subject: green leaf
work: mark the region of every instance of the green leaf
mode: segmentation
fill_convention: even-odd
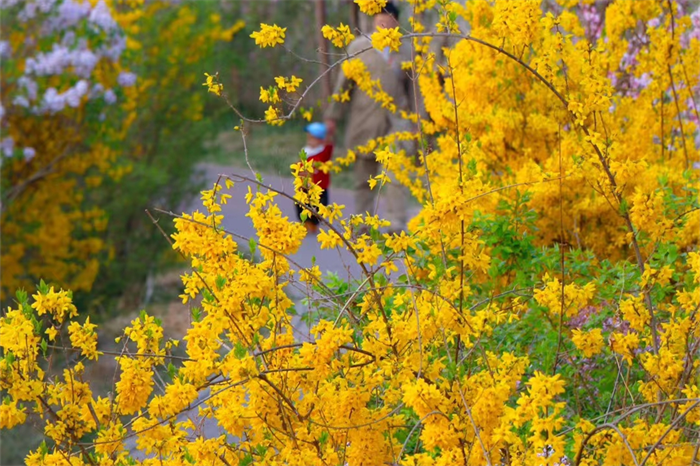
[[[20,289],[16,291],[16,297],[18,302],[22,305],[28,304],[27,303],[28,298],[27,293],[24,289]]]
[[[248,453],[238,462],[239,466],[246,466],[250,465],[253,461],[253,456],[249,453]]]
[[[191,310],[192,319],[196,322],[200,322],[201,321],[202,313],[201,309],[200,309],[197,307],[193,307]]]
[[[264,457],[268,450],[268,447],[263,444],[260,444],[256,446],[255,449],[256,452],[259,456]]]
[[[47,341],[44,339],[42,339],[40,345],[41,350],[44,357],[46,356],[48,345]]]
[[[249,246],[251,253],[252,257],[253,256],[255,255],[256,247],[256,242],[254,238],[250,238],[249,242]]]
[[[171,363],[169,363],[167,367],[167,369],[168,373],[172,380],[174,381],[177,370],[175,366]]]
[[[49,292],[49,288],[47,284],[45,283],[43,279],[39,281],[41,282],[40,283],[37,288],[41,294],[46,294]]]
[[[234,356],[239,360],[244,358],[248,353],[247,349],[239,342],[238,341],[234,347]]]
[[[318,440],[321,447],[323,447],[327,441],[328,441],[330,436],[329,437],[328,431],[323,431],[321,435]]]
[[[626,214],[628,211],[629,207],[627,201],[624,199],[622,199],[620,205],[620,211],[621,215],[626,215]]]
[[[476,159],[472,158],[467,164],[467,168],[472,174],[476,174],[477,170],[477,164]]]
[[[218,274],[215,280],[216,288],[217,286],[218,290],[222,290],[226,282],[226,279],[223,277],[219,275]]]

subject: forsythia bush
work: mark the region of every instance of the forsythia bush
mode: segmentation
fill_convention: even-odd
[[[94,395],[82,372],[89,361],[103,357],[94,325],[79,316],[69,293],[42,283],[31,299],[22,291],[0,324],[0,385],[7,394],[0,409],[2,429],[24,423],[32,413],[41,418],[47,442],[25,458],[28,465],[53,464],[392,465],[691,465],[700,458],[700,321],[700,256],[696,247],[700,217],[694,162],[698,160],[698,77],[700,73],[700,15],[681,3],[621,0],[602,5],[565,0],[543,12],[537,0],[458,2],[413,0],[411,27],[373,37],[374,47],[396,47],[395,40],[413,41],[415,60],[404,67],[420,85],[423,109],[414,115],[395,109],[418,129],[369,143],[377,158],[424,206],[407,233],[383,235],[377,230],[387,222],[369,215],[348,215],[340,205],[319,206],[319,192],[297,175],[312,168],[294,165],[296,198],[324,220],[317,239],[322,248],[345,248],[355,257],[363,273],[350,283],[323,274],[319,266],[299,269],[292,257],[305,239],[305,228],[283,216],[275,201],[284,194],[259,185],[244,198],[258,235],[259,261],[248,260],[222,225],[222,207],[232,197],[224,192],[237,180],[223,177],[202,196],[204,210],[177,217],[173,247],[191,260],[192,273],[183,275],[183,302],[197,301],[180,356],[156,319],[144,313],[126,328],[118,343],[119,378],[110,397]],[[260,92],[271,104],[265,119],[277,125],[296,110],[304,90],[292,77],[281,77],[276,86]],[[361,91],[391,109],[393,101],[351,56],[336,62]],[[307,290],[311,340],[294,333],[292,289]],[[264,24],[254,37],[263,47],[284,43],[284,28]],[[421,164],[392,144],[398,139],[417,141]],[[449,34],[460,41],[437,55],[430,42]],[[71,355],[60,372],[46,362],[53,350]],[[381,0],[356,0],[363,12],[374,15],[386,4]],[[226,95],[215,75],[205,83],[214,94]],[[438,24],[421,23],[421,13],[437,10]],[[219,435],[205,436],[203,422],[216,423]],[[347,44],[326,29],[327,38],[342,48]],[[460,31],[457,20],[466,20],[472,31]],[[353,162],[352,150],[338,165]],[[388,182],[384,173],[373,184]]]

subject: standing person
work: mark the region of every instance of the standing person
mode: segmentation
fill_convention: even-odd
[[[316,165],[327,162],[331,159],[334,145],[325,143],[328,134],[325,123],[315,122],[306,126],[307,140],[306,145],[303,149],[306,155],[308,161],[314,162],[314,170],[312,174],[304,173],[302,175],[311,177],[311,182],[319,186],[323,190],[320,197],[320,203],[327,207],[329,200],[328,190],[330,185],[330,174],[320,169]],[[303,208],[298,204],[295,205],[299,219],[304,222],[308,232],[312,234],[317,233],[319,221],[317,217],[312,215],[303,220],[302,217]]]
[[[345,143],[346,149],[353,149],[359,146],[366,145],[368,141],[398,131],[410,130],[409,124],[374,100],[347,80],[342,71],[338,77],[334,91],[337,95],[349,88],[350,98]],[[406,41],[398,52],[392,52],[388,49],[382,50],[371,49],[371,41],[368,37],[363,36],[355,39],[348,47],[348,54],[352,56],[366,49],[370,49],[358,55],[373,79],[380,79],[382,89],[392,97],[398,110],[415,111],[415,102],[412,81],[407,73],[401,69],[401,62],[411,60],[410,41]],[[381,166],[375,159],[374,154],[358,153],[354,168],[355,174],[355,209],[358,214],[375,213],[375,192],[370,189],[367,179],[378,174]],[[391,231],[405,230],[407,219],[407,190],[394,180],[383,187],[386,192],[387,208],[387,218],[391,223]],[[388,2],[383,11],[373,17],[374,30],[397,27],[399,12],[394,3]],[[337,122],[343,114],[344,109],[339,102],[332,102],[324,114],[330,138],[334,134]]]

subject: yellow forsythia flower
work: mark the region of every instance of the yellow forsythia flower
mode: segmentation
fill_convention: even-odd
[[[322,31],[323,37],[331,41],[335,47],[341,48],[346,46],[350,44],[356,37],[350,32],[350,27],[341,23],[338,28],[334,28],[328,25],[323,26]]]
[[[219,36],[220,40],[227,41],[232,40],[233,36],[246,26],[244,20],[238,20],[233,26],[227,29],[222,31]]]
[[[700,284],[700,253],[694,252],[690,252],[688,255],[688,262],[694,278],[694,283]]]
[[[255,39],[255,43],[262,48],[269,47],[273,47],[279,44],[284,44],[285,32],[287,28],[281,28],[275,24],[271,26],[263,23],[260,24],[261,29],[252,33],[250,37]]]
[[[212,76],[205,72],[206,80],[203,86],[208,86],[208,92],[212,92],[218,96],[220,96],[223,89],[223,85],[218,82],[218,73]]]
[[[388,47],[393,51],[398,51],[401,44],[401,39],[402,35],[399,31],[398,26],[394,28],[382,28],[373,33],[371,37],[373,47],[378,50],[382,50]]]
[[[62,290],[55,292],[52,286],[46,294],[39,292],[31,297],[36,301],[30,306],[38,312],[36,313],[40,316],[46,313],[50,314],[59,324],[63,322],[67,316],[69,318],[77,316],[77,310],[71,299],[70,292]]]
[[[640,341],[637,333],[629,333],[626,335],[616,332],[610,336],[610,340],[609,342],[611,350],[623,356],[624,360],[628,363],[631,363],[634,357],[634,351],[639,347]]]
[[[96,325],[91,323],[89,317],[88,317],[82,326],[78,323],[74,321],[70,323],[68,330],[70,337],[71,345],[75,348],[81,350],[81,354],[89,359],[97,360],[100,353],[97,350],[97,334],[95,331]]]
[[[291,79],[280,76],[276,77],[275,80],[276,83],[279,88],[285,90],[290,93],[295,92],[302,81],[302,79],[292,75]]]
[[[332,249],[336,247],[341,246],[343,242],[342,238],[332,230],[320,230],[320,231],[317,237],[321,249]]]
[[[304,282],[312,283],[320,281],[322,273],[317,265],[310,268],[300,270],[300,280]]]
[[[280,98],[279,97],[277,88],[265,89],[262,87],[260,87],[260,95],[259,100],[264,103],[269,103],[274,104],[280,102]]]
[[[4,403],[0,404],[0,429],[10,429],[13,427],[24,423],[26,419],[25,407],[18,408],[16,400],[8,404]]]
[[[604,346],[604,341],[601,328],[597,328],[587,332],[578,329],[574,329],[572,339],[573,342],[579,350],[583,353],[585,357],[589,358],[601,352]]]
[[[48,335],[49,341],[55,341],[56,336],[58,332],[56,328],[52,326],[48,326],[50,327],[44,332]]]
[[[355,0],[355,2],[359,7],[360,11],[368,15],[373,15],[382,12],[387,3],[387,0]]]
[[[280,126],[284,124],[284,120],[280,119],[280,115],[278,111],[275,107],[271,106],[265,111],[265,119],[269,125],[273,125]]]

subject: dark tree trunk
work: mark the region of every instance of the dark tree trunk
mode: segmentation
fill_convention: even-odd
[[[352,0],[347,0],[347,3],[349,3],[350,7],[349,26],[352,33],[355,34],[360,25],[359,24],[359,12],[358,5]]]
[[[325,0],[315,0],[315,12],[317,27],[318,55],[320,63],[319,68],[319,73],[325,73],[329,66],[328,58],[328,50],[327,41],[323,36],[321,29],[326,23],[326,7]],[[321,99],[324,109],[327,104],[332,92],[332,87],[331,74],[329,73],[322,78],[322,92]]]

